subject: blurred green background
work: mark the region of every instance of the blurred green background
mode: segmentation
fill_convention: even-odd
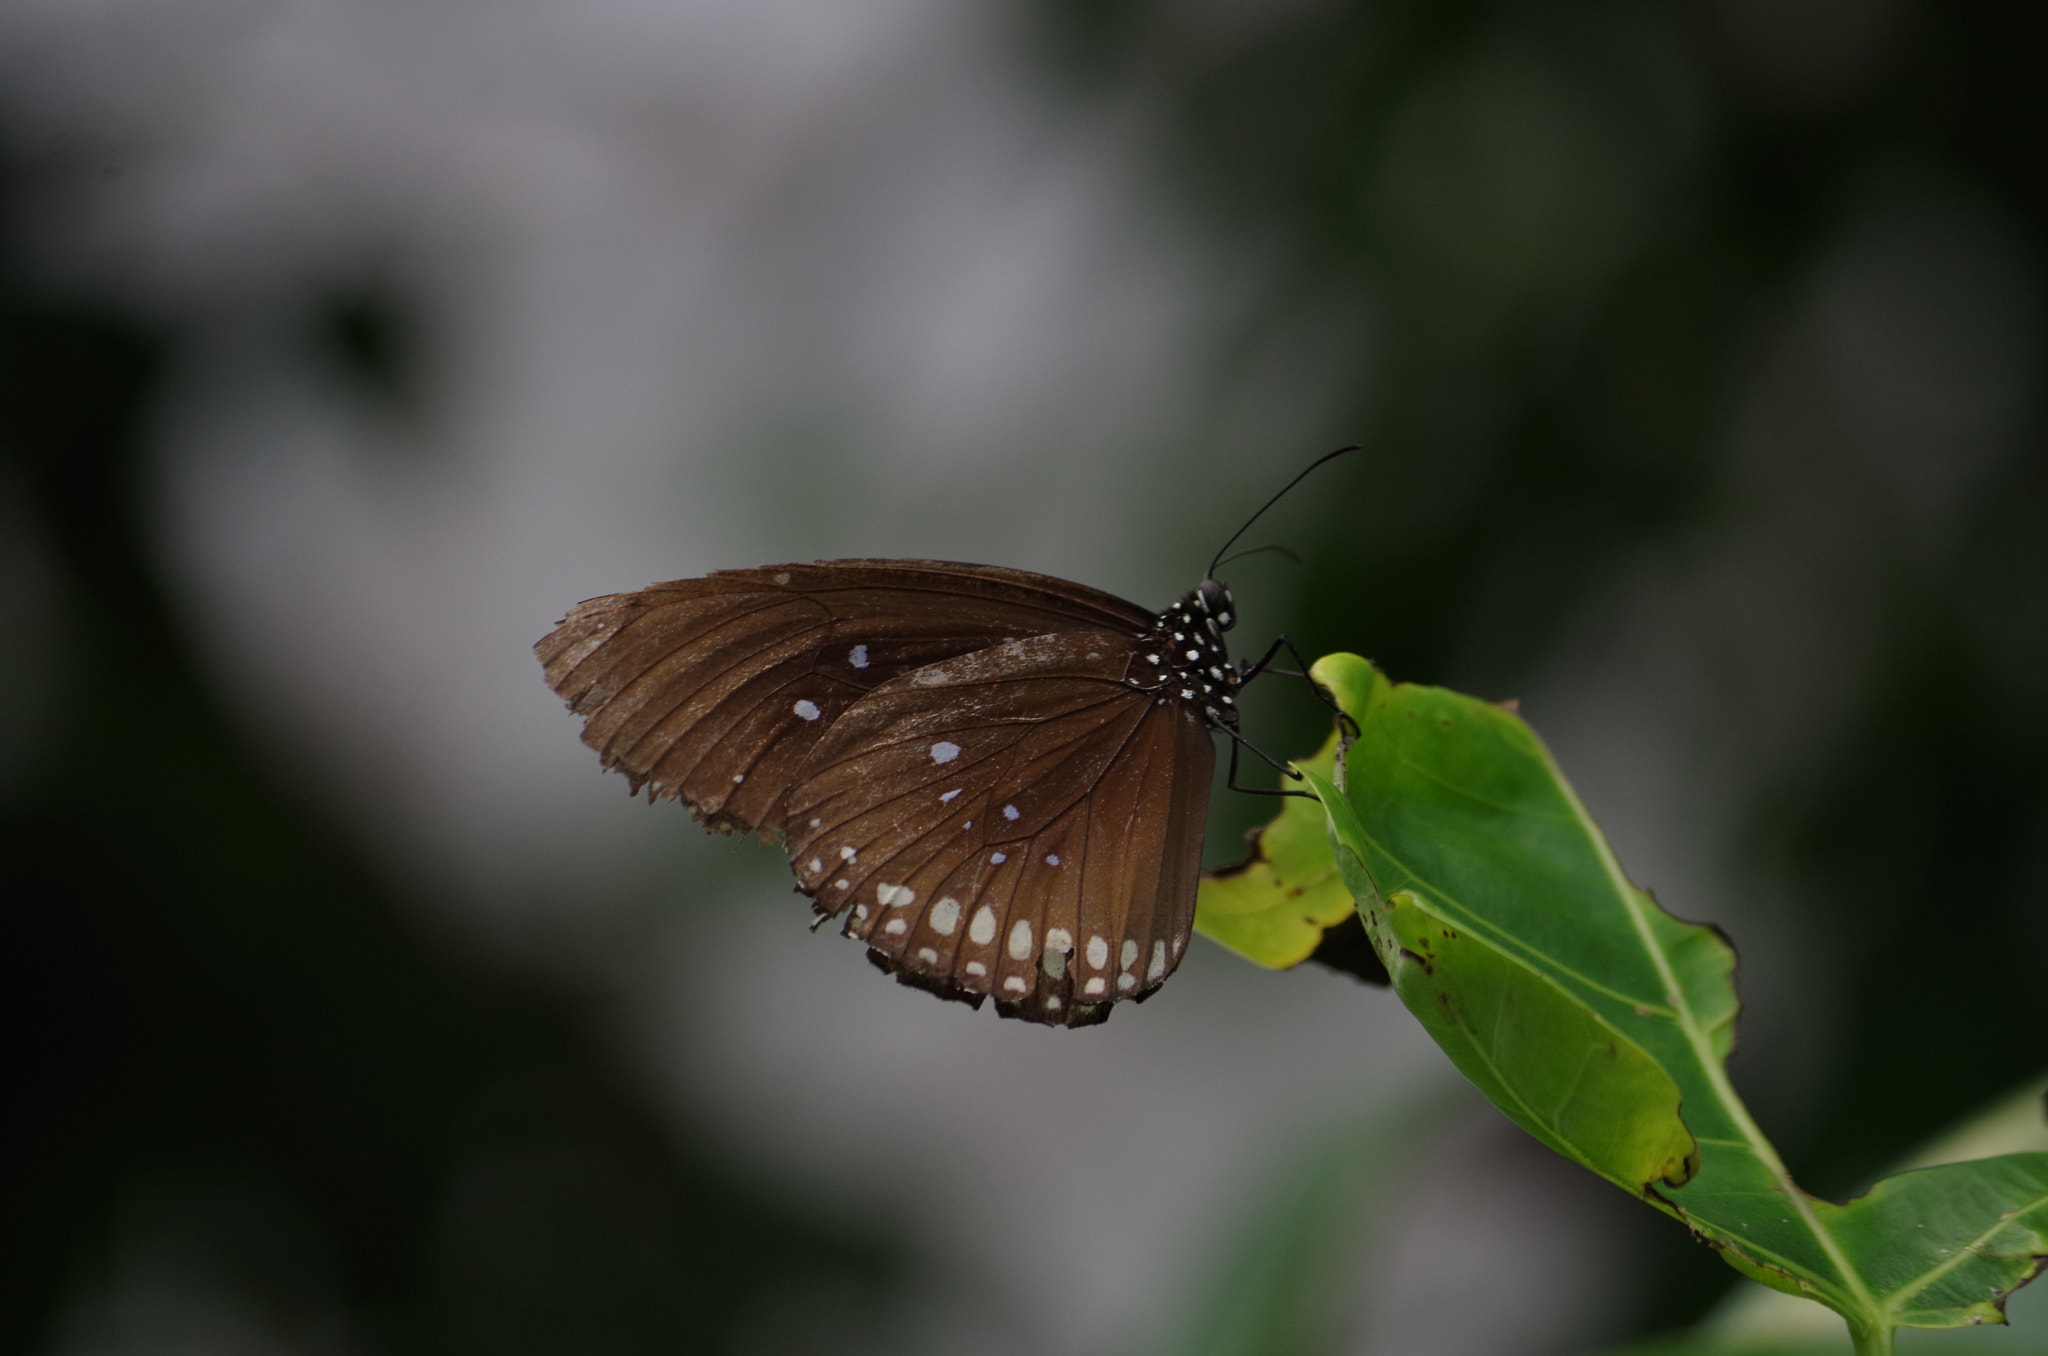
[[[1967,0],[1436,3],[784,0],[756,5],[26,0],[0,17],[0,820],[7,843],[7,1349],[38,1353],[1200,1351],[1567,1354],[1687,1326],[1736,1281],[1666,1221],[1551,1161],[1459,1090],[1386,996],[1325,974],[1256,975],[1200,948],[1160,1000],[1090,1033],[1019,1032],[883,983],[847,945],[808,936],[775,854],[718,844],[603,782],[525,650],[577,598],[722,566],[855,554],[972,558],[1055,572],[1162,605],[1292,469],[1339,442],[1362,441],[1248,538],[1294,548],[1233,566],[1246,638],[1365,652],[1398,677],[1520,699],[1644,885],[1735,938],[1747,1009],[1735,1076],[1809,1190],[1835,1197],[2048,1064],[2048,462],[2043,443],[2048,8]],[[1323,712],[1283,684],[1255,689],[1248,724],[1271,751],[1312,748]],[[1210,841],[1220,863],[1267,806],[1219,798]]]

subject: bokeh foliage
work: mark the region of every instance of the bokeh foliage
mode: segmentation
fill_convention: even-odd
[[[167,1343],[494,1353],[715,1351],[763,1333],[803,1334],[805,1306],[823,1300],[846,1338],[880,1310],[899,1266],[884,1231],[841,1230],[761,1183],[742,1180],[657,1110],[573,996],[457,953],[270,751],[254,749],[199,665],[149,544],[140,490],[149,416],[181,337],[116,308],[63,304],[0,259],[0,474],[14,566],[8,693],[29,718],[0,800],[7,901],[0,956],[8,1038],[6,1269],[0,1347],[159,1350]],[[66,1331],[81,1301],[139,1278],[94,1308],[105,1331]]]

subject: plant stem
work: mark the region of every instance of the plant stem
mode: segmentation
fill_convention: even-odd
[[[1880,1322],[1866,1325],[1853,1320],[1847,1320],[1855,1356],[1892,1356],[1895,1350],[1894,1329],[1888,1324]]]

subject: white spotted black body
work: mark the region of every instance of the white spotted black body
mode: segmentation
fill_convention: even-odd
[[[1180,700],[1202,711],[1210,727],[1238,728],[1235,698],[1243,679],[1230,660],[1224,634],[1236,624],[1235,603],[1228,589],[1213,579],[1208,579],[1158,616],[1152,630],[1144,637],[1131,672],[1131,686],[1157,693],[1156,701]]]

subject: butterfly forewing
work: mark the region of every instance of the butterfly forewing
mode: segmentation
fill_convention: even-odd
[[[583,739],[654,799],[678,798],[714,826],[782,832],[781,798],[819,738],[857,698],[901,674],[1015,638],[1088,626],[1123,635],[1143,629],[1152,620],[1142,609],[1095,589],[1026,572],[944,562],[855,560],[728,571],[585,601],[538,648],[549,682],[587,721]]]
[[[799,882],[902,980],[971,1002],[992,995],[1006,1014],[1064,1026],[1099,1021],[1115,999],[1144,996],[1176,965],[1189,930],[1213,750],[1201,715],[1127,683],[1134,650],[1129,637],[1083,631],[1016,641],[917,670],[878,688],[853,705],[816,745],[787,802],[790,847]]]

